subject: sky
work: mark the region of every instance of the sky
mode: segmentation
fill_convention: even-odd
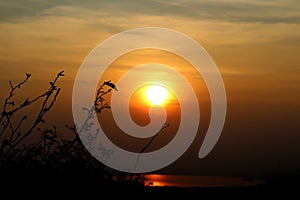
[[[105,1],[101,0],[73,1],[68,0],[56,1],[36,0],[26,1],[16,0],[8,1],[0,0],[0,104],[9,90],[8,80],[15,82],[22,80],[26,72],[33,74],[25,94],[34,95],[48,87],[48,83],[60,70],[64,70],[66,76],[60,80],[62,92],[52,113],[49,113],[49,123],[72,123],[72,87],[80,65],[89,53],[101,42],[115,34],[129,29],[145,27],[162,27],[176,30],[191,37],[204,47],[218,67],[224,82],[227,98],[227,113],[223,132],[215,147],[209,155],[201,160],[196,157],[203,139],[209,118],[203,117],[204,122],[200,122],[201,130],[192,145],[184,155],[173,164],[161,170],[161,172],[178,173],[190,173],[203,175],[256,176],[288,174],[299,173],[300,167],[300,127],[299,123],[300,105],[300,55],[300,2],[296,0],[256,0],[252,1],[240,0],[176,0],[172,1],[154,0]],[[171,64],[183,62],[163,53],[140,51],[135,56],[116,60],[114,64],[122,66],[145,62],[151,58]],[[204,106],[204,116],[208,115],[207,92],[204,91],[206,97],[200,100]],[[194,72],[190,71],[187,76],[194,78]],[[105,115],[112,116],[108,111]]]

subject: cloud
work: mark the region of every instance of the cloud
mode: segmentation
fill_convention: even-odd
[[[244,1],[182,1],[177,0],[170,2],[161,0],[149,1],[130,0],[125,4],[118,1],[90,1],[84,2],[63,0],[60,4],[56,1],[30,1],[28,5],[16,0],[6,2],[0,1],[1,9],[8,8],[12,11],[23,6],[25,11],[20,14],[12,12],[5,22],[0,17],[0,43],[5,47],[0,50],[1,67],[9,71],[12,67],[21,66],[30,66],[27,71],[34,69],[47,69],[51,66],[63,65],[68,66],[67,70],[75,71],[87,54],[98,44],[112,35],[128,29],[147,26],[158,26],[177,30],[193,38],[206,48],[216,61],[221,63],[220,69],[240,67],[251,70],[259,70],[265,66],[276,68],[298,62],[299,42],[299,35],[300,29],[298,24],[286,23],[242,23],[242,19],[247,17],[247,13],[241,13],[241,17],[236,19],[240,22],[227,21],[243,9],[247,10],[245,4],[249,4],[267,9],[265,4],[270,4],[270,15],[276,15],[274,7],[281,9],[295,1],[252,1],[248,3]],[[222,13],[221,4],[231,5],[232,13],[228,16],[220,17]],[[31,8],[30,4],[37,4]],[[199,7],[205,5],[207,9]],[[294,15],[292,10],[289,15]],[[258,9],[258,13],[263,12]],[[277,60],[273,58],[282,58]]]
[[[174,9],[168,9],[164,10],[165,12],[172,11],[167,14],[179,16],[177,15],[194,18],[201,20],[213,20],[222,21],[244,23],[242,22],[251,23],[264,23],[268,24],[279,23],[300,23],[300,16],[299,12],[300,5],[299,1],[291,0],[286,1],[280,0],[275,1],[261,0],[252,1],[234,0],[229,1],[219,0],[184,0],[186,1],[180,0],[170,2],[165,0],[153,0],[153,2],[157,2],[161,6],[161,10],[162,9],[167,6]],[[176,10],[177,12],[172,12]]]
[[[0,21],[3,22],[7,22],[16,21],[24,17],[37,17],[41,11],[51,7],[51,5],[45,2],[41,1],[29,1],[15,0],[9,1],[1,0],[0,3]]]
[[[1,0],[0,3],[0,21],[4,22],[11,21],[17,21],[25,17],[40,17],[46,14],[48,9],[64,6],[90,10],[90,12],[94,12],[104,14],[108,16],[120,16],[124,17],[132,15],[140,16],[141,15],[163,16],[178,17],[185,17],[200,20],[206,20],[244,23],[264,23],[268,24],[279,23],[300,23],[300,15],[299,11],[300,7],[300,2],[296,0],[278,0],[274,1],[262,0],[249,1],[241,0],[233,0],[229,1],[219,0],[176,0],[174,1],[158,0],[147,1],[143,0],[130,0],[125,2],[121,0],[112,1],[106,0],[97,1],[97,0],[84,1],[70,0],[64,0],[60,1],[56,0],[51,1],[39,0],[24,1],[20,0],[5,1]]]

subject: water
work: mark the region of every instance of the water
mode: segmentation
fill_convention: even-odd
[[[250,186],[257,185],[264,182],[264,180],[246,180],[242,178],[238,177],[216,176],[208,176],[186,175],[176,175],[156,174],[149,174],[145,176],[148,180],[145,185],[154,186],[165,186],[186,187],[231,187]]]

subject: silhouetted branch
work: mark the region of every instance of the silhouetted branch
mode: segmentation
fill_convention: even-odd
[[[163,130],[164,129],[168,127],[170,125],[166,123],[164,123],[157,133],[152,137],[151,138],[149,142],[143,147],[139,153],[139,154],[136,161],[133,172],[130,176],[130,180],[133,180],[134,175],[137,176],[138,181],[142,182],[143,184],[145,180],[145,176],[142,172],[142,174],[139,174],[135,173],[136,168],[138,164],[140,157],[141,154],[144,153],[147,148],[151,145],[155,138],[157,138],[157,137]]]
[[[146,147],[143,147],[139,153],[141,154],[142,153],[149,147],[154,140],[162,131],[164,129],[170,125],[165,123],[164,124],[160,130],[155,134],[145,146]]]
[[[105,109],[111,109],[105,98],[113,89],[117,91],[116,86],[110,81],[106,81],[98,88],[94,103],[90,109],[84,107],[83,110],[87,112],[86,118],[80,127],[70,126],[66,125],[67,131],[70,131],[69,139],[63,139],[58,137],[59,133],[57,127],[53,125],[49,128],[40,128],[38,125],[45,122],[44,118],[53,107],[56,102],[61,90],[57,83],[60,77],[64,76],[64,71],[60,71],[53,80],[49,82],[50,86],[46,91],[33,98],[26,98],[19,104],[12,100],[15,94],[29,79],[31,75],[26,73],[26,78],[16,85],[9,81],[10,90],[8,95],[4,102],[3,108],[0,117],[0,168],[12,168],[16,167],[29,168],[43,168],[51,166],[50,168],[64,170],[69,173],[69,169],[89,170],[93,171],[93,177],[97,174],[104,177],[103,164],[90,154],[87,146],[83,145],[84,139],[89,143],[96,138],[99,130],[94,131],[92,128],[93,124],[91,120],[96,117],[96,113],[100,113]],[[21,115],[15,115],[26,108],[30,108],[34,105],[40,106],[35,116]],[[109,158],[113,151],[104,147],[100,144],[98,148],[104,160]],[[34,133],[36,134],[35,129],[39,135],[36,142],[28,142],[24,140]],[[26,120],[33,118],[33,120],[29,127],[22,131]],[[84,132],[84,138],[80,138],[78,134]]]
[[[0,124],[4,127],[3,128],[0,133],[0,137],[4,133],[7,127],[10,126],[11,128],[10,120],[11,116],[16,110],[12,112],[7,110],[9,106],[14,106],[15,104],[15,102],[10,99],[14,96],[14,93],[16,90],[21,88],[21,86],[27,82],[31,75],[26,73],[26,78],[15,86],[14,87],[11,81],[9,81],[9,84],[11,89],[7,98],[5,99],[3,107],[1,114],[0,120]],[[7,117],[7,121],[4,121],[4,118]],[[20,110],[20,107],[19,108]]]
[[[15,147],[23,140],[30,135],[30,134],[39,123],[44,122],[43,116],[51,109],[56,101],[58,96],[60,92],[60,88],[58,88],[56,84],[59,78],[59,77],[64,76],[63,71],[62,71],[58,73],[53,82],[50,82],[50,86],[48,90],[34,99],[33,100],[25,99],[24,103],[23,103],[18,107],[8,112],[7,111],[5,115],[3,115],[7,117],[7,121],[11,128],[12,129],[9,143],[10,142],[12,147]],[[42,103],[42,105],[36,118],[34,122],[31,126],[23,135],[19,134],[18,133],[18,137],[13,140],[13,136],[20,124],[19,124],[15,130],[13,128],[11,122],[12,115],[22,108],[29,105],[44,97],[44,99]],[[21,85],[25,83],[30,76],[28,75],[27,74],[25,81],[21,82]],[[20,123],[22,123],[26,118],[24,115]],[[5,153],[9,153],[8,152],[13,149],[11,148]],[[13,96],[11,91],[9,96]],[[12,87],[12,90],[14,90],[14,87]],[[19,83],[16,87],[20,85]]]
[[[105,81],[99,88],[97,91],[95,101],[95,108],[96,112],[97,112],[101,113],[103,109],[108,109],[112,108],[105,102],[104,96],[110,92],[111,92],[112,89],[111,88],[115,89],[117,91],[118,91],[115,85],[109,81]],[[110,89],[106,90],[104,90],[104,86],[107,85],[110,87]]]

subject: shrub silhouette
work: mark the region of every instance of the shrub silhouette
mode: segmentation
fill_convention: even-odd
[[[4,100],[0,118],[0,171],[2,178],[8,174],[11,174],[6,181],[10,180],[13,174],[15,178],[21,174],[29,173],[27,178],[31,178],[37,174],[37,176],[48,174],[48,178],[55,174],[66,176],[72,180],[78,178],[88,178],[88,181],[110,185],[119,185],[115,183],[126,183],[126,185],[137,185],[144,186],[146,179],[145,174],[132,174],[120,172],[110,172],[106,171],[104,165],[90,154],[87,149],[83,144],[81,139],[89,140],[95,138],[95,133],[90,132],[93,125],[90,120],[95,117],[96,113],[100,113],[106,109],[110,109],[110,105],[105,100],[105,96],[113,90],[118,90],[115,84],[110,81],[105,81],[99,87],[96,94],[94,105],[90,108],[83,108],[83,112],[86,112],[86,118],[84,122],[77,130],[74,125],[65,125],[66,131],[69,135],[68,139],[60,139],[57,127],[53,125],[47,128],[42,128],[38,125],[46,124],[45,117],[55,104],[60,93],[61,89],[58,83],[60,78],[64,76],[64,71],[59,71],[53,81],[49,81],[49,88],[44,92],[32,98],[27,97],[19,104],[14,98],[16,93],[22,89],[30,79],[31,74],[26,73],[24,80],[14,85],[11,80],[9,82],[10,90],[7,96]],[[114,152],[101,146],[99,146],[103,159],[107,159]],[[23,114],[24,109],[32,109],[33,107],[39,109],[35,117],[28,114],[35,115],[30,112]],[[24,127],[25,122],[28,123],[29,118],[33,119],[28,129]],[[33,142],[29,142],[25,140],[32,136],[38,138]],[[84,131],[86,138],[80,138],[78,132]],[[148,147],[156,136],[141,150],[140,154]],[[57,182],[63,181],[58,178]],[[34,175],[29,174],[34,171]],[[71,180],[68,184],[72,183]]]
[[[6,181],[9,181],[12,177],[17,178],[21,174],[34,172],[37,176],[49,174],[48,177],[52,176],[54,173],[62,175],[68,175],[68,178],[75,176],[91,177],[98,181],[103,181],[105,177],[110,178],[104,170],[104,166],[88,152],[82,143],[76,131],[75,126],[66,125],[66,131],[68,131],[69,139],[61,139],[55,125],[53,125],[49,128],[41,128],[39,124],[45,124],[45,116],[53,107],[60,93],[61,89],[58,84],[60,78],[64,76],[64,71],[60,71],[53,80],[49,82],[49,88],[41,94],[33,98],[25,97],[22,103],[17,103],[14,98],[16,93],[20,91],[30,79],[31,74],[26,73],[25,79],[15,85],[9,80],[10,90],[8,95],[4,100],[0,118],[0,169],[1,177],[8,176]],[[81,129],[86,129],[90,126],[89,119],[96,114],[91,112],[96,109],[96,112],[101,112],[105,109],[110,109],[109,105],[105,101],[104,96],[110,92],[111,88],[105,90],[105,83],[103,83],[98,90],[95,102],[95,109],[86,110],[88,111],[87,119]],[[40,108],[35,116],[29,116],[31,112],[24,113],[25,109],[30,109],[34,108]],[[28,142],[28,138],[35,137],[35,142]],[[105,151],[102,155],[109,156],[110,151]],[[25,122],[30,124],[29,128],[24,126]],[[29,122],[29,118],[34,120]]]
[[[38,125],[45,122],[44,117],[50,110],[53,107],[60,92],[61,88],[57,86],[57,82],[60,77],[64,76],[63,71],[60,71],[57,75],[53,82],[49,82],[50,86],[48,90],[41,94],[31,100],[27,97],[21,104],[17,104],[13,98],[16,92],[21,89],[31,76],[31,74],[26,73],[26,78],[21,82],[15,85],[9,80],[10,88],[9,96],[5,99],[0,119],[0,135],[1,139],[0,146],[0,164],[2,168],[8,166],[11,167],[36,167],[40,161],[39,157],[45,157],[47,152],[53,144],[57,142],[56,137],[55,128],[51,130],[44,130],[45,134],[41,135],[41,141],[36,144],[31,144],[25,145],[24,140],[30,136]],[[26,129],[22,126],[28,117],[27,113],[20,117],[18,115],[24,109],[33,105],[41,101],[41,106],[38,112],[37,116],[33,116],[34,118],[29,128]],[[48,159],[43,160],[45,161],[39,163],[40,165]],[[39,154],[42,150],[44,154]],[[28,160],[29,157],[33,159]]]

